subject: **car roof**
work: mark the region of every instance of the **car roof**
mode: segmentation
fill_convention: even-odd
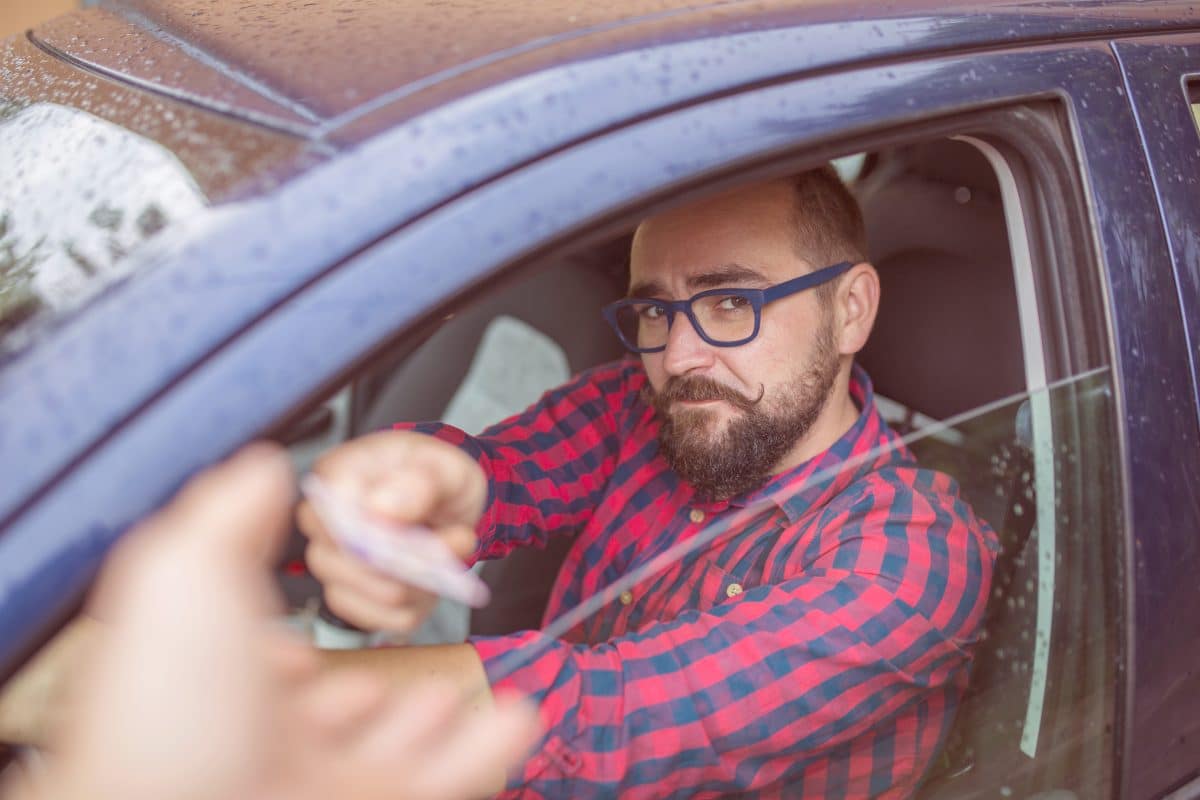
[[[203,0],[136,0],[102,3],[47,23],[29,33],[37,44],[79,64],[218,109],[314,137],[358,140],[447,99],[533,71],[615,52],[680,41],[707,39],[782,27],[824,25],[861,27],[861,51],[825,55],[824,61],[877,57],[882,51],[905,52],[1161,30],[1196,25],[1200,12],[1186,0],[1096,2],[1015,0],[976,0],[948,3],[943,0],[707,0],[607,0],[602,4],[587,0],[417,0],[399,3],[382,0],[285,0],[216,4]],[[374,124],[354,124],[374,116]]]

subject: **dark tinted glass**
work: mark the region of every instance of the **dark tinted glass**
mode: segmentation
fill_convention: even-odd
[[[954,436],[926,437],[912,445],[921,463],[955,475],[974,508],[998,531],[1003,549],[997,561],[985,627],[969,687],[945,749],[921,796],[932,799],[972,796],[1029,797],[1057,790],[1062,798],[1100,798],[1112,796],[1114,754],[1112,725],[1122,644],[1119,632],[1122,597],[1119,563],[1122,512],[1118,454],[1108,370],[1100,370],[994,409],[955,427]]]

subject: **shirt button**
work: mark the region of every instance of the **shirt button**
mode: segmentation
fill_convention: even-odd
[[[726,593],[727,597],[732,598],[737,596],[743,593],[743,587],[737,583],[732,583],[727,586]]]
[[[631,591],[625,590],[619,594],[619,599],[622,604],[627,606],[631,604],[633,600],[633,595]]]
[[[698,524],[703,522],[705,518],[705,513],[701,510],[697,508],[693,508],[689,513],[689,517],[692,522]]]

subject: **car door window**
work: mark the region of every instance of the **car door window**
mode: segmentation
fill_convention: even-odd
[[[968,137],[915,142],[853,157],[845,178],[853,184],[867,219],[873,261],[880,272],[885,298],[872,341],[859,359],[875,381],[881,412],[925,466],[953,476],[973,508],[997,533],[1000,548],[969,685],[920,796],[939,799],[978,793],[1022,797],[1055,790],[1076,798],[1105,797],[1111,793],[1118,662],[1123,646],[1119,633],[1121,508],[1111,378],[1107,365],[1078,370],[1052,382],[1047,378],[1034,264],[1017,193],[1006,195],[982,144]],[[589,312],[563,299],[565,286],[597,312],[601,282],[613,298],[619,294],[629,230],[603,243],[531,269],[527,278],[503,282],[440,322],[421,345],[355,379],[359,417],[350,427],[363,432],[413,418],[449,418],[457,388],[471,383],[471,345],[487,323],[547,313],[540,296],[559,298],[558,314],[570,324],[540,323],[570,353],[587,350],[588,358],[571,358],[572,372],[620,354],[595,345],[612,334],[598,325],[583,331],[576,323]],[[565,536],[562,545],[522,563],[524,552],[484,567],[495,596],[494,607],[472,616],[471,632],[494,634],[538,627],[552,579],[571,541]],[[598,595],[560,615],[549,631],[564,633],[604,610],[604,596]],[[565,269],[561,261],[588,262],[583,269]],[[738,586],[753,586],[754,576],[737,575]]]

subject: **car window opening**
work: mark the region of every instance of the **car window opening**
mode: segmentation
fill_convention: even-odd
[[[857,360],[872,378],[882,414],[921,463],[955,477],[975,511],[1001,534],[1001,544],[983,638],[963,705],[921,797],[954,797],[973,786],[1066,787],[1062,763],[1111,745],[1111,733],[1094,740],[1092,720],[1112,712],[1094,678],[1077,691],[1062,687],[1064,677],[1114,643],[1103,638],[1089,650],[1078,643],[1078,624],[1111,619],[1111,601],[1096,602],[1082,581],[1100,581],[1112,565],[1093,553],[1060,576],[1065,556],[1078,556],[1085,503],[1078,497],[1085,436],[1097,438],[1099,452],[1109,446],[1110,371],[1104,366],[1049,380],[1037,283],[1038,259],[1026,227],[1021,188],[1004,155],[982,138],[966,136],[915,143],[840,159],[837,166],[864,209],[872,261],[880,273],[884,299],[871,339]],[[477,428],[482,415],[515,413],[506,382],[522,371],[521,402],[561,383],[561,377],[622,356],[625,352],[597,314],[579,311],[625,296],[629,232],[502,280],[377,363],[334,398],[336,427],[292,447],[301,466],[332,443],[408,420],[456,418],[463,428]],[[471,612],[446,602],[416,641],[429,642],[539,628],[551,581],[572,542],[565,536],[544,550],[523,549],[477,568],[493,590],[493,605]],[[563,633],[705,542],[698,537],[663,553],[558,617],[546,633]],[[312,579],[285,576],[294,604],[312,624]],[[505,355],[529,355],[538,363],[505,372]],[[335,627],[325,638],[361,644],[363,637],[345,639],[329,616],[316,627]],[[1088,786],[1102,785],[1109,775],[1099,768]],[[1112,519],[1093,518],[1097,531]],[[720,536],[721,525],[704,532]]]

